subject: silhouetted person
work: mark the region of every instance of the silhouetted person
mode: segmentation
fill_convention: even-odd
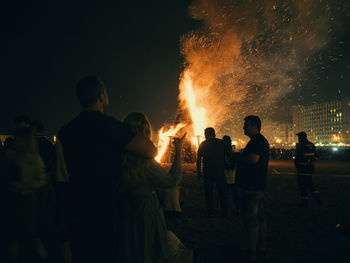
[[[18,129],[14,132],[15,140],[15,145],[6,152],[6,162],[4,170],[4,174],[7,187],[5,197],[5,211],[8,252],[10,262],[26,262],[25,258],[29,261],[34,260],[35,262],[46,259],[46,251],[43,246],[38,233],[39,222],[37,216],[37,190],[41,187],[45,185],[46,181],[45,166],[40,156],[37,152],[36,140],[34,130],[30,127],[23,127]],[[33,250],[37,256],[36,260],[30,257],[29,251]]]
[[[123,156],[123,171],[120,185],[120,189],[122,204],[120,211],[120,230],[121,235],[120,246],[120,259],[116,262],[125,263],[145,263],[162,262],[165,260],[172,260],[174,263],[174,255],[169,255],[170,248],[168,240],[169,238],[168,232],[162,209],[156,193],[156,189],[163,189],[172,188],[178,184],[182,178],[181,164],[182,154],[183,137],[174,139],[175,155],[172,166],[168,172],[163,168],[154,160],[145,159],[141,157],[128,153]],[[151,126],[147,118],[144,114],[133,112],[128,115],[123,122],[127,125],[136,133],[140,133],[146,137],[151,138],[152,131]]]
[[[225,135],[222,140],[223,140],[226,145],[227,151],[225,155],[224,174],[225,172],[226,181],[228,188],[228,193],[230,193],[232,197],[232,203],[234,204],[235,208],[235,215],[238,215],[238,208],[239,206],[238,201],[237,192],[235,188],[235,162],[232,143],[230,136]]]
[[[312,193],[315,199],[319,203],[321,203],[319,192],[315,187],[312,181],[312,176],[315,170],[315,166],[314,164],[317,160],[316,149],[313,143],[307,140],[307,134],[304,132],[300,132],[296,135],[298,135],[298,142],[296,145],[296,153],[294,161],[295,162],[295,166],[297,170],[298,184],[301,195],[301,199],[300,206],[307,207],[309,198],[309,193]]]
[[[264,193],[267,182],[267,173],[269,157],[269,144],[265,137],[260,133],[261,127],[261,122],[258,116],[246,116],[243,129],[245,133],[250,139],[243,151],[241,156],[238,161],[237,166],[236,179],[236,183],[240,190],[240,209],[244,223],[247,229],[248,249],[248,260],[255,262],[258,252],[258,255],[266,253],[266,227],[264,203]]]
[[[221,213],[222,217],[226,217],[228,212],[227,195],[227,189],[226,180],[224,172],[225,164],[225,155],[227,151],[226,145],[221,139],[215,138],[215,129],[210,127],[205,129],[205,139],[199,146],[197,156],[197,174],[199,179],[202,180],[202,158],[203,160],[203,176],[205,196],[206,203],[208,216],[212,218],[214,211],[214,204],[213,197],[214,183],[216,185],[220,199]]]
[[[56,166],[56,152],[55,148],[53,144],[44,134],[45,128],[41,121],[37,120],[31,121],[31,126],[35,129],[36,133],[36,137],[38,149],[38,152],[44,162],[47,179],[46,184],[37,191],[38,209],[38,219],[40,227],[39,232],[41,238],[49,251],[49,257],[52,256],[53,245],[54,223],[54,181]]]
[[[7,137],[5,141],[4,140],[3,152],[6,153],[8,149],[9,149],[14,146],[14,138],[10,136],[11,137]]]
[[[121,154],[125,151],[148,158],[153,158],[157,151],[152,142],[141,134],[137,135],[119,121],[103,113],[103,109],[109,102],[107,92],[101,80],[95,76],[88,76],[79,81],[76,90],[83,111],[59,131],[58,140],[63,149],[64,158],[69,176],[69,184],[71,189],[69,201],[72,216],[71,235],[73,262],[95,262],[116,262],[116,246],[116,222],[118,215],[118,206],[116,192],[117,185],[121,172]]]
[[[28,116],[24,115],[20,115],[16,117],[15,116],[14,122],[15,126],[15,130],[21,128],[26,127],[30,127],[31,123],[30,119]],[[13,146],[14,146],[14,138],[10,136],[10,137],[7,138],[4,143],[4,150],[5,152]]]

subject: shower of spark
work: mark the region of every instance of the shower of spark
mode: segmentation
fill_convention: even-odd
[[[349,20],[350,8],[344,1],[338,0],[331,1],[323,0],[298,1],[292,0],[263,0],[259,1],[251,0],[242,1],[232,0],[194,0],[189,8],[192,18],[202,21],[202,27],[183,36],[181,40],[181,52],[184,58],[185,67],[180,79],[179,92],[179,110],[178,123],[188,132],[188,136],[194,145],[198,147],[204,129],[209,126],[214,127],[218,134],[228,134],[238,142],[242,137],[242,120],[245,115],[256,114],[262,117],[269,116],[275,112],[280,112],[291,94],[298,94],[305,89],[303,82],[313,74],[310,69],[317,66],[323,68],[321,52],[335,43],[334,39],[336,31],[341,31],[345,22]],[[159,132],[159,146],[163,155],[170,141],[164,141],[164,127]],[[173,137],[180,128],[176,126],[168,131]]]

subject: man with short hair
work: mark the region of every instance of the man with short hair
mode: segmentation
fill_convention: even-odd
[[[116,262],[118,203],[116,190],[121,170],[121,154],[126,151],[148,158],[154,158],[157,151],[152,142],[140,134],[135,134],[116,119],[103,113],[104,107],[110,103],[105,86],[100,79],[95,76],[88,76],[79,81],[77,88],[77,96],[82,107],[83,111],[59,131],[58,138],[63,150],[64,158],[69,176],[70,192],[69,203],[71,207],[72,222],[71,227],[71,237],[73,262],[100,262]]]
[[[314,164],[317,160],[316,149],[313,143],[309,142],[307,138],[307,134],[304,132],[300,132],[297,134],[298,138],[298,142],[296,145],[296,153],[294,161],[297,172],[298,181],[299,189],[301,194],[301,198],[300,207],[307,207],[309,198],[308,194],[312,193],[316,201],[321,204],[319,192],[315,187],[312,181],[312,175],[314,174],[315,168]]]
[[[243,126],[244,132],[250,139],[238,161],[236,175],[236,183],[240,190],[240,203],[241,213],[247,230],[248,248],[248,260],[251,262],[256,262],[257,256],[264,255],[266,252],[266,226],[264,206],[264,193],[267,183],[267,172],[269,157],[269,144],[265,137],[260,133],[261,127],[261,122],[258,116],[249,115],[245,118],[244,127]]]
[[[226,180],[224,172],[225,164],[225,155],[228,151],[225,143],[221,139],[215,138],[215,132],[214,128],[210,127],[205,129],[205,141],[201,143],[198,149],[197,158],[197,174],[199,179],[202,179],[202,169],[201,164],[203,158],[203,176],[205,196],[206,204],[209,218],[213,216],[214,211],[213,190],[214,184],[216,184],[220,199],[221,213],[223,217],[227,217],[228,210],[227,195],[227,191]]]

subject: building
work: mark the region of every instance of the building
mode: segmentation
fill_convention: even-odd
[[[317,144],[324,145],[337,143],[350,144],[350,98],[343,98],[345,99],[331,101],[322,103],[305,106],[299,105],[293,107],[293,128],[295,133],[302,131],[307,133],[309,139]]]
[[[285,123],[269,120],[271,119],[264,119],[262,122],[262,127],[261,132],[267,139],[272,147],[287,148],[292,146],[295,141],[295,136],[292,123]]]

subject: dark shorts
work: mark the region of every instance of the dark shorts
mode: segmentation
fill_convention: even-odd
[[[260,191],[253,191],[243,190],[241,189],[240,195],[241,211],[243,222],[248,228],[253,228],[257,227],[265,221],[264,195],[264,192]]]

